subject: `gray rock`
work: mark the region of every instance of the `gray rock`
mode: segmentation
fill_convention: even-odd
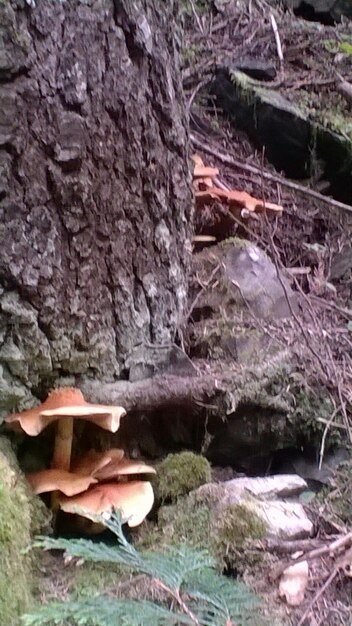
[[[290,303],[294,307],[295,296],[286,278],[284,278],[266,254],[255,245],[240,248],[234,247],[230,248],[226,256],[225,271],[232,284],[239,289],[243,298],[246,303],[258,317],[275,319],[291,316]]]
[[[285,501],[278,499],[273,499],[274,495],[293,493],[305,488],[305,482],[297,476],[273,476],[268,479],[258,478],[249,479],[245,478],[239,478],[217,484],[209,484],[201,487],[194,493],[198,493],[201,498],[208,498],[216,516],[221,516],[229,505],[234,505],[238,504],[246,507],[264,521],[267,528],[267,538],[291,541],[298,539],[308,538],[313,532],[313,525],[306,514],[302,505],[295,500]]]
[[[299,475],[286,474],[272,476],[251,478],[252,477],[245,477],[235,478],[224,483],[227,488],[236,490],[240,496],[247,492],[258,498],[286,497],[295,496],[303,492],[307,487],[307,483]]]

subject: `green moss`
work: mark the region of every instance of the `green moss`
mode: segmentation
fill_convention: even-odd
[[[222,560],[227,565],[225,566],[240,573],[251,567],[257,566],[263,559],[263,552],[250,548],[254,541],[260,540],[265,537],[267,530],[267,526],[261,517],[259,517],[249,502],[247,503],[230,504],[223,509],[222,514],[216,521],[214,534],[215,538],[215,545],[214,547],[217,558]]]
[[[348,41],[344,41],[339,44],[339,48],[341,52],[346,53],[344,54],[352,55],[352,47],[351,43],[347,42]]]
[[[191,491],[211,480],[211,468],[209,462],[202,456],[189,451],[185,451],[180,453],[168,455],[157,467],[157,476],[155,480],[155,491],[158,498],[165,502],[172,501],[176,501],[178,497],[185,495]]]
[[[46,515],[39,499],[33,496],[18,468],[14,454],[8,441],[4,438],[0,438],[0,551],[1,557],[0,580],[0,607],[1,623],[7,626],[18,626],[21,614],[30,607],[33,588],[33,554],[24,552],[30,544],[32,534],[38,532],[47,521]]]
[[[115,564],[99,563],[90,563],[86,562],[79,567],[75,567],[74,577],[70,580],[69,589],[70,597],[74,600],[81,600],[82,598],[91,597],[103,593],[113,592],[121,580],[126,580],[126,569]]]
[[[256,514],[249,504],[243,503],[232,504],[225,507],[223,514],[217,523],[217,533],[218,545],[223,547],[223,552],[228,553],[230,547],[234,545],[238,548],[243,546],[248,539],[261,539],[265,536],[267,529],[266,525],[262,519]]]
[[[160,550],[175,545],[186,544],[196,548],[208,550],[215,560],[220,572],[226,567],[230,567],[240,572],[262,560],[262,553],[251,549],[251,543],[264,537],[267,530],[266,524],[256,513],[249,502],[219,506],[219,502],[225,494],[225,488],[220,484],[211,484],[186,496],[178,499],[177,504],[164,506],[159,510],[158,523],[149,528],[139,529],[137,534],[136,543],[140,549]]]

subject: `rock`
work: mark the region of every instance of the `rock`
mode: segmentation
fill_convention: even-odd
[[[290,541],[307,538],[312,535],[313,529],[313,524],[308,518],[301,503],[292,502],[270,501],[256,501],[245,504],[258,515],[267,525],[267,535],[269,538]]]
[[[276,77],[276,68],[275,64],[261,59],[256,59],[246,57],[238,60],[234,60],[234,66],[238,70],[244,73],[248,76],[254,79],[262,81],[273,81]]]
[[[291,316],[291,310],[287,300],[289,300],[291,307],[295,307],[295,295],[290,286],[288,280],[280,273],[278,277],[277,269],[266,253],[250,242],[233,238],[209,249],[202,250],[194,256],[194,271],[199,282],[196,286],[201,292],[197,299],[197,308],[208,307],[218,311],[220,307],[225,308],[228,314],[238,315],[239,310],[250,310],[256,317],[273,320]],[[209,280],[210,276],[218,265],[219,269],[216,275],[216,284]],[[195,289],[190,298],[194,298],[196,291]]]
[[[232,119],[237,129],[245,131],[255,144],[261,148],[265,147],[265,155],[278,171],[283,170],[287,176],[294,178],[306,178],[318,169],[322,178],[329,181],[336,197],[349,203],[352,184],[351,166],[352,162],[352,137],[349,116],[344,113],[344,109],[336,98],[336,106],[333,110],[330,105],[324,105],[324,99],[317,102],[311,92],[300,91],[290,92],[289,96],[276,90],[266,88],[258,81],[254,81],[234,67],[227,66],[218,69],[212,88],[213,93],[217,99],[217,103]]]
[[[235,478],[226,482],[227,488],[233,488],[239,495],[243,495],[246,491],[252,495],[259,498],[278,497],[284,497],[295,496],[307,489],[307,484],[300,476],[291,474],[285,475],[279,475],[253,478],[249,477],[245,477]]]
[[[39,498],[33,495],[18,467],[16,459],[9,442],[4,438],[0,436],[0,551],[1,557],[0,580],[0,606],[1,624],[8,626],[18,626],[20,622],[20,616],[31,606],[34,577],[33,573],[34,557],[32,552],[24,553],[25,549],[30,545],[31,538],[48,526],[48,514],[43,504]]]
[[[313,525],[307,516],[302,505],[295,501],[284,501],[273,498],[276,491],[286,493],[298,490],[302,492],[306,485],[304,481],[297,476],[287,477],[273,476],[265,483],[266,479],[258,478],[249,479],[243,478],[238,478],[218,484],[209,484],[199,488],[196,493],[203,498],[210,498],[212,508],[216,516],[224,515],[227,508],[237,504],[246,508],[262,521],[266,526],[267,537],[284,540],[292,540],[306,538],[312,534]],[[246,488],[246,483],[250,488]]]
[[[227,277],[235,288],[239,290],[244,301],[258,317],[274,319],[291,316],[291,311],[288,299],[293,307],[295,297],[287,280],[279,274],[275,266],[266,254],[255,245],[251,244],[245,247],[230,246],[227,252],[225,260],[225,270]]]

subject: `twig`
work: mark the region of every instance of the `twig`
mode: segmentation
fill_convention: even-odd
[[[314,300],[323,306],[327,307],[340,313],[348,319],[352,319],[352,310],[346,308],[340,307],[334,303],[328,301],[313,294],[310,294],[309,298]]]
[[[324,456],[325,447],[325,443],[327,435],[336,415],[337,415],[339,409],[335,406],[334,410],[331,415],[325,426],[321,441],[319,456],[319,465],[318,467],[319,471],[321,470]]]
[[[261,172],[260,168],[244,163],[230,156],[220,152],[204,142],[197,139],[193,133],[190,137],[193,144],[198,148],[209,154],[211,154],[221,160],[225,164],[229,165],[260,176],[261,175],[267,180],[272,181],[316,199],[335,208],[350,212],[352,213],[352,206],[343,203],[323,195],[309,188],[285,179],[278,175],[275,175],[265,171]]]
[[[154,578],[153,581],[155,585],[170,595],[174,599],[181,609],[191,620],[196,626],[200,626],[200,622],[194,614],[182,599],[179,592],[174,590],[162,582],[160,579]]]
[[[189,2],[191,6],[192,12],[197,23],[199,29],[203,36],[205,34],[203,25],[202,24],[195,7],[193,0],[189,0]]]
[[[282,48],[281,43],[280,36],[278,28],[277,23],[273,14],[271,12],[270,14],[270,18],[271,24],[274,34],[276,45],[280,66],[280,72],[283,78],[284,70],[284,60]]]
[[[325,582],[315,595],[309,604],[307,608],[297,625],[298,626],[302,626],[304,623],[306,618],[313,607],[318,601],[324,592],[332,582],[336,576],[338,572],[338,568],[334,568],[333,570]]]
[[[191,314],[203,291],[208,288],[208,287],[219,270],[221,266],[220,262],[214,269],[211,273],[207,282],[202,285],[201,284],[201,289],[197,294],[194,299],[185,317],[186,320],[188,320]]]

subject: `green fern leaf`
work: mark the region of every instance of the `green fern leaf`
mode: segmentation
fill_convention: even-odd
[[[132,545],[128,543],[123,533],[121,516],[117,514],[107,521],[99,519],[115,534],[117,541],[113,546],[86,540],[72,540],[45,538],[37,539],[35,546],[47,549],[62,549],[69,555],[89,561],[114,563],[127,566],[135,571],[146,574],[169,595],[168,601],[175,610],[168,609],[166,600],[164,604],[142,600],[126,600],[102,596],[83,602],[54,603],[40,608],[36,613],[23,617],[24,626],[60,625],[65,626],[177,626],[223,626],[227,623],[239,626],[259,626],[264,624],[257,612],[257,602],[255,596],[244,585],[220,575],[212,568],[213,560],[207,553],[185,546],[174,548],[165,553],[138,553]]]
[[[95,599],[82,602],[55,603],[41,608],[34,614],[22,617],[24,626],[68,626],[68,622],[75,626],[164,626],[190,626],[195,624],[188,617],[148,601],[124,600],[101,596]]]

